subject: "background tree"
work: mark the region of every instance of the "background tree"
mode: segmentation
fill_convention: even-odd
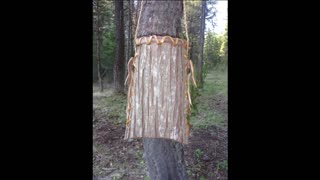
[[[136,32],[134,31],[133,30],[133,18],[134,4],[134,0],[129,0],[128,15],[128,56],[129,54],[128,60],[132,55],[133,57],[133,48],[134,36],[133,32]]]
[[[116,48],[115,57],[114,70],[113,68],[114,74],[114,88],[116,92],[123,93],[124,91],[125,70],[124,43],[124,36],[123,17],[124,19],[123,12],[123,1],[119,0],[115,0],[115,14],[116,34]]]
[[[94,9],[95,16],[94,23],[95,24],[94,29],[96,33],[96,52],[97,70],[97,74],[99,81],[100,88],[100,92],[104,91],[103,90],[103,84],[101,74],[101,50],[102,38],[102,34],[103,26],[102,28],[103,17],[101,12],[102,6],[102,4],[100,0],[95,0],[97,1],[93,1]]]
[[[104,79],[109,84],[113,79],[113,69],[115,53],[115,34],[114,11],[114,4],[112,1],[102,0],[94,0],[93,3],[93,81],[99,81],[98,74],[98,65],[97,58],[99,54],[100,58],[100,76],[103,83]],[[97,30],[98,24],[98,16],[99,18],[100,34]],[[99,2],[99,17],[97,11],[97,5]],[[98,33],[99,34],[100,46],[98,43]],[[97,50],[99,46],[100,51]]]
[[[201,21],[198,20],[201,18],[201,1],[186,1],[185,4],[186,4],[187,14],[187,21],[189,36],[190,46],[189,57],[192,59],[193,63],[193,64],[197,64],[198,60],[199,49],[200,39],[199,40],[200,35]]]
[[[201,24],[200,41],[200,55],[199,59],[198,64],[197,70],[198,68],[197,76],[199,87],[200,85],[200,88],[203,83],[203,77],[202,73],[203,63],[203,56],[204,38],[205,27],[206,13],[207,8],[206,4],[206,1],[202,1],[201,9],[202,7],[201,14]]]
[[[216,13],[214,6],[216,2],[217,1],[211,0],[207,0],[209,1],[186,1],[187,15],[187,22],[189,34],[190,48],[189,55],[195,65],[197,65],[196,71],[198,84],[201,86],[203,77],[203,73],[202,70],[203,64],[204,38],[206,30],[205,23],[208,22],[212,22],[213,18],[215,17]]]

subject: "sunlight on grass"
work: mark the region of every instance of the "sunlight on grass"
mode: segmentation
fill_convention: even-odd
[[[193,128],[198,129],[206,129],[211,126],[221,126],[223,122],[223,118],[218,114],[209,110],[201,110],[203,109],[199,110],[199,114],[198,115],[191,118],[190,124],[191,124]]]
[[[215,71],[211,71],[213,72],[208,73],[206,78],[205,81],[203,92],[204,97],[205,96],[209,96],[215,94],[222,94],[225,96],[227,96],[227,84],[228,86],[227,72]]]
[[[227,72],[217,71],[212,71],[207,74],[207,75],[204,81],[204,85],[203,89],[200,90],[201,96],[198,97],[197,102],[198,102],[197,107],[198,111],[197,114],[191,117],[190,122],[193,128],[197,129],[201,129],[205,128],[205,129],[211,126],[221,126],[223,123],[223,119],[222,115],[221,115],[213,110],[213,109],[209,107],[209,105],[212,101],[214,96],[220,95],[227,96]]]

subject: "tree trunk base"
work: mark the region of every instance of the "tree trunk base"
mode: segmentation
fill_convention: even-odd
[[[151,180],[187,180],[186,168],[185,165],[184,158],[183,145],[175,141],[168,139],[148,138],[143,139],[144,149],[144,159],[146,160]]]

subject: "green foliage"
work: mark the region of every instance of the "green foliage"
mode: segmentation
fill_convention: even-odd
[[[146,175],[145,180],[150,180],[150,178],[151,177],[147,176]]]
[[[207,32],[206,38],[205,38],[204,57],[204,62],[206,62],[211,69],[221,62],[220,50],[223,43],[223,37],[217,35],[212,32]]]
[[[222,35],[215,34],[214,32],[208,31],[205,38],[204,57],[204,65],[205,63],[204,71],[209,71],[213,69],[217,70],[224,71],[227,69],[228,61],[228,28],[226,25],[225,33]],[[205,77],[207,73],[208,72],[203,72]]]
[[[95,0],[93,8],[93,81],[97,80],[97,39],[98,41],[97,32],[98,28],[102,29],[101,30],[102,42],[101,53],[100,58],[101,56],[101,61],[102,77],[107,77],[110,82],[113,78],[113,68],[115,53],[115,47],[116,45],[115,34],[114,13],[113,8],[114,10],[114,5],[112,1],[102,0]],[[100,18],[100,24],[96,23],[98,18]],[[99,4],[99,6],[96,5],[97,1]]]
[[[222,160],[224,161],[219,162],[217,165],[218,170],[223,169],[227,169],[228,167],[228,161],[226,160]]]
[[[200,91],[199,93],[199,88],[192,86],[190,88],[190,92],[192,103],[192,107],[191,116],[195,115],[198,111],[197,105],[198,103],[196,100],[197,97],[201,96]]]
[[[189,170],[187,170],[188,177],[189,176],[193,175],[191,174],[193,173]]]
[[[198,104],[199,104],[196,100],[197,97],[200,96],[199,89],[195,87],[190,85],[190,94],[192,103],[191,107],[191,111],[190,114],[187,115],[187,120],[189,123],[190,125],[191,123],[191,118],[196,116],[198,112]]]
[[[201,176],[199,180],[206,180],[206,178],[205,177]]]
[[[198,159],[202,156],[203,152],[201,149],[197,148],[194,153],[195,153],[196,158]]]
[[[226,26],[225,33],[223,36],[223,39],[224,43],[221,47],[221,51],[220,51],[222,58],[221,57],[222,61],[221,65],[223,68],[221,69],[225,71],[227,69],[228,65],[228,26]]]

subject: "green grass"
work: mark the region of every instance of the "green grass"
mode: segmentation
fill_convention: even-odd
[[[108,118],[108,119],[113,120],[114,123],[117,124],[124,123],[126,120],[126,111],[125,113],[126,108],[126,104],[127,100],[126,101],[126,96],[117,94],[113,94],[112,96],[106,97],[102,97],[102,99],[100,101],[99,107],[103,109],[103,111],[105,111]]]
[[[209,96],[215,94],[221,94],[225,96],[227,96],[227,85],[228,81],[227,76],[227,72],[217,71],[213,71],[208,73],[206,78],[204,81],[203,96]]]
[[[220,171],[220,169],[228,169],[228,161],[226,160],[222,160],[224,161],[220,161],[217,165],[217,167]]]
[[[190,123],[194,129],[205,129],[210,126],[214,125],[219,126],[223,124],[223,119],[222,115],[218,113],[211,108],[210,107],[210,103],[212,103],[212,100],[214,96],[222,95],[223,96],[227,97],[227,72],[217,71],[212,71],[207,74],[207,75],[204,81],[204,85],[202,89],[199,90],[200,96],[198,96],[195,103],[196,105],[196,109],[197,110],[193,109],[193,114],[190,119]]]
[[[202,157],[203,151],[201,149],[197,148],[194,153],[196,154],[194,155],[198,158],[196,159],[200,159],[201,155]]]
[[[196,116],[192,117],[190,122],[193,128],[198,129],[206,129],[211,126],[215,125],[217,126],[221,126],[223,123],[223,119],[220,115],[209,110],[204,109],[200,109],[198,114]]]

